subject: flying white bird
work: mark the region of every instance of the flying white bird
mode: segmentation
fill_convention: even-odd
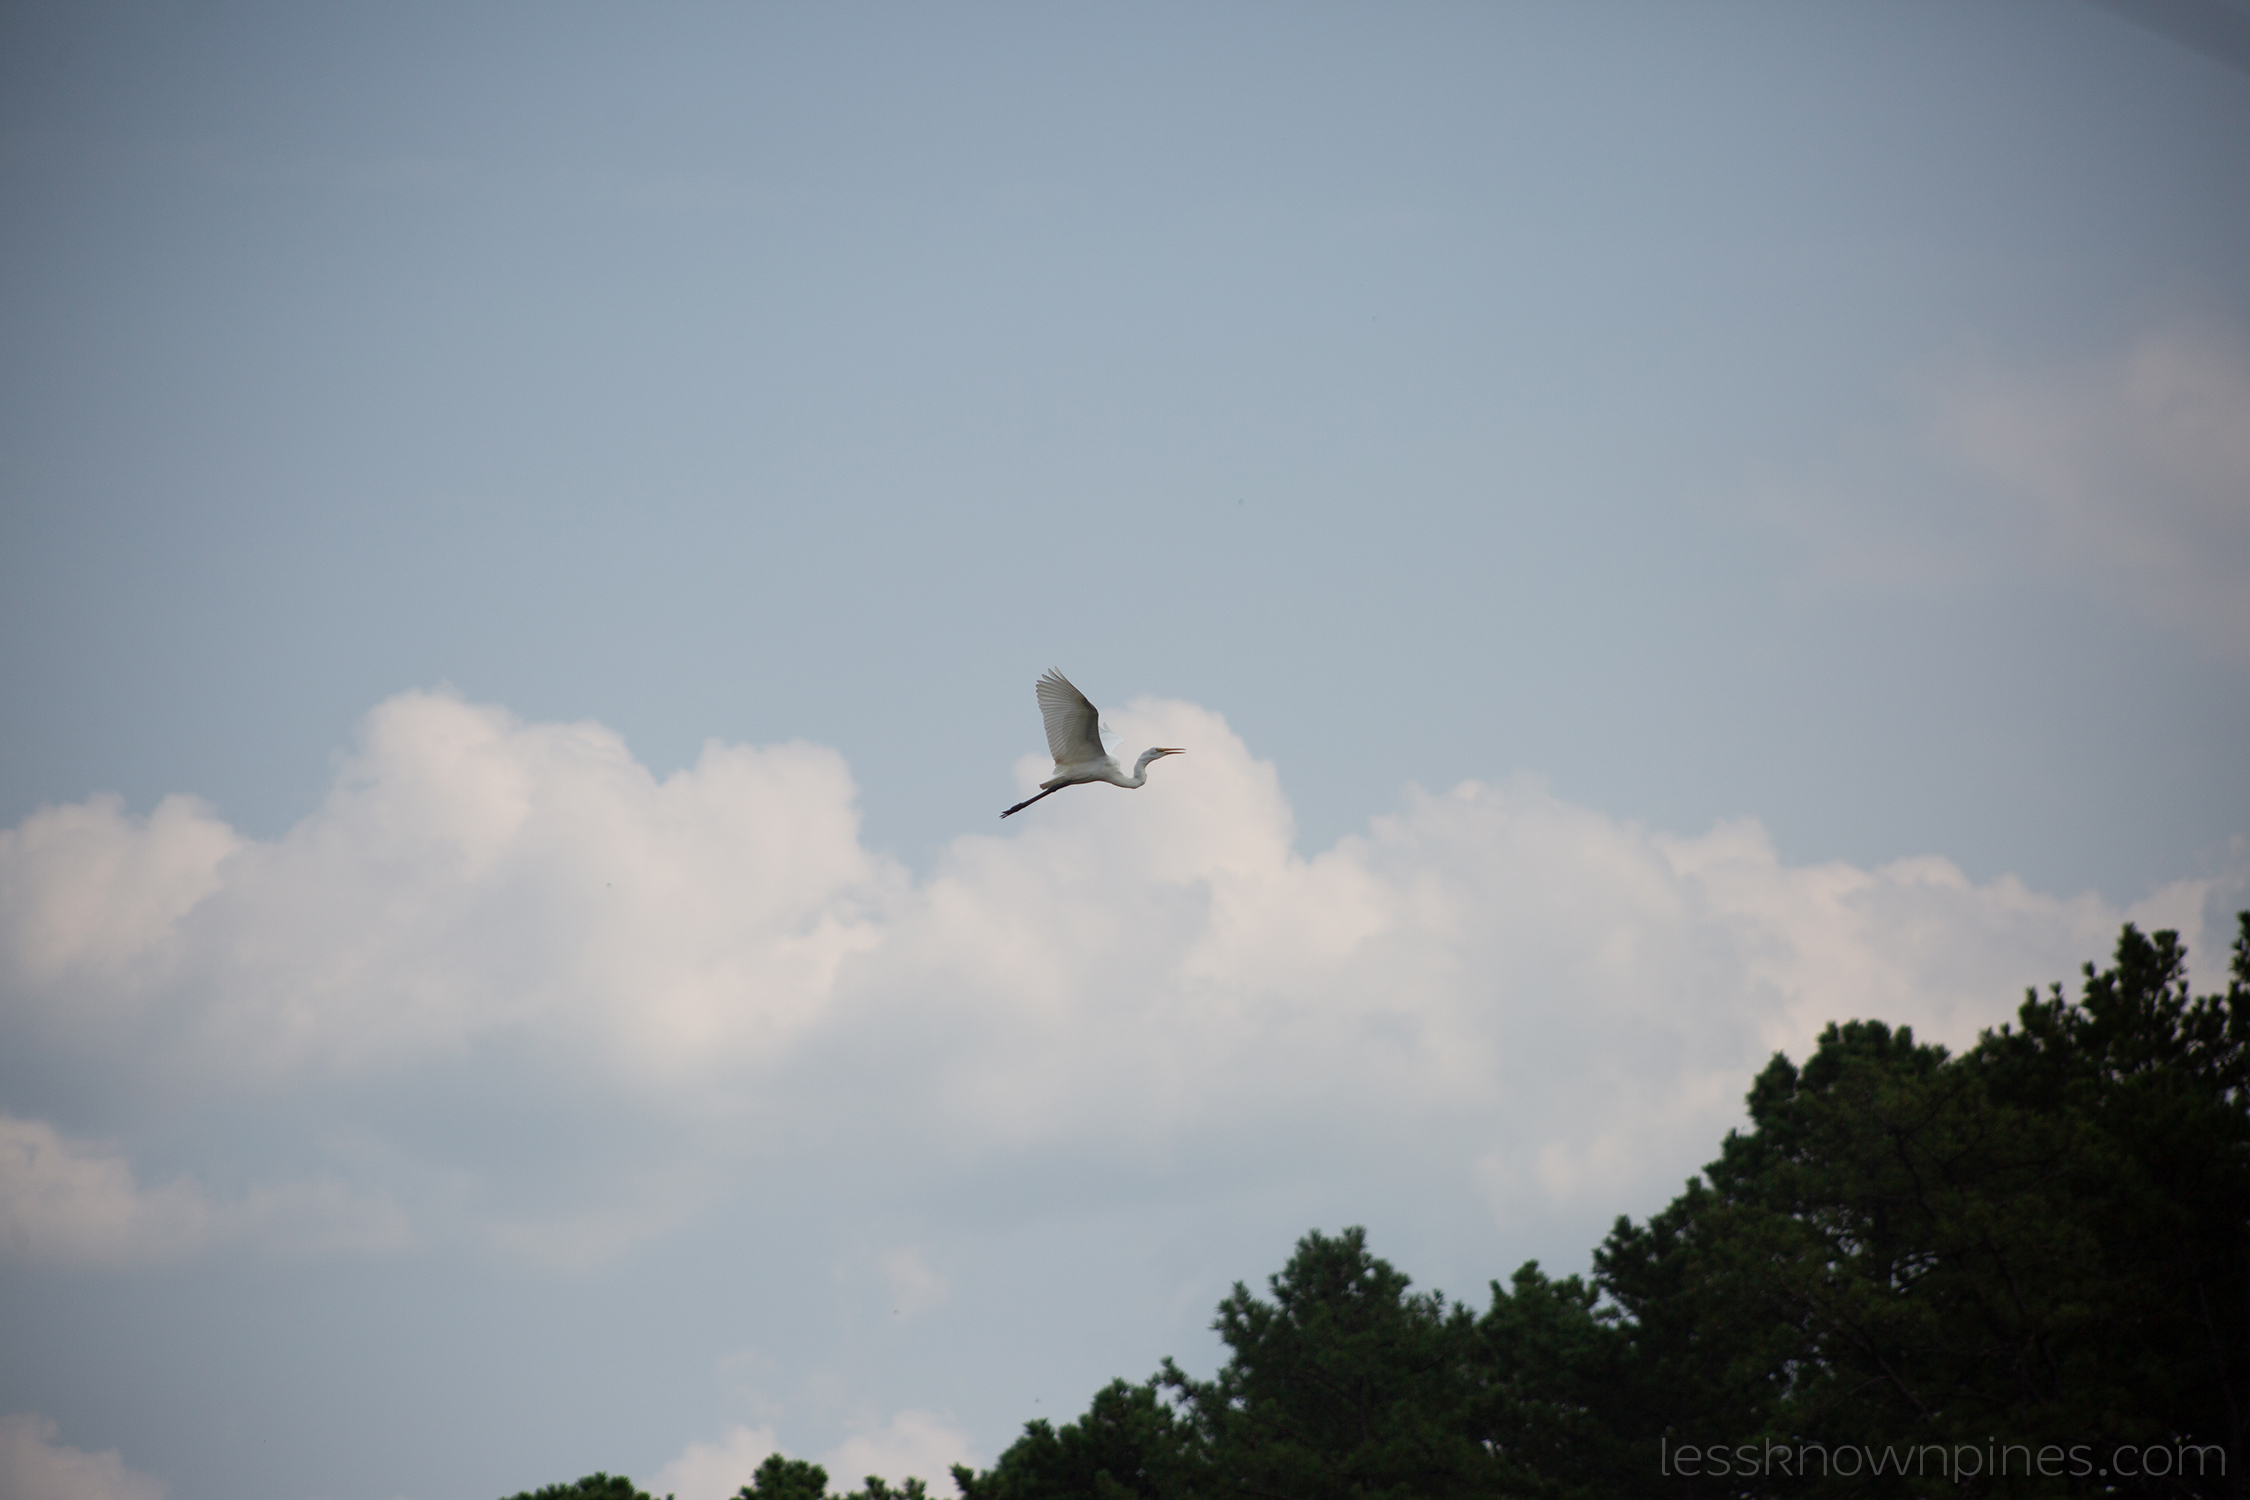
[[[1141,755],[1130,778],[1104,748],[1100,735],[1099,711],[1073,684],[1052,668],[1037,682],[1036,695],[1042,712],[1048,744],[1056,762],[1055,776],[1042,783],[1040,793],[1003,811],[1004,818],[1067,786],[1101,781],[1131,790],[1145,785],[1147,766],[1161,757],[1185,752],[1177,748],[1150,748]]]

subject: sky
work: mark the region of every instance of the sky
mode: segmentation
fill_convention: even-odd
[[[1524,1260],[1579,1273],[1616,1216],[1654,1212],[1716,1151],[1760,1065],[1857,1016],[1959,1047],[2140,925],[2178,929],[2215,988],[2250,859],[2250,13],[2234,3],[2031,4],[282,6],[25,4],[0,11],[0,1491],[5,1500],[485,1500],[606,1468],[684,1500],[723,1500],[771,1450],[895,1480],[993,1460],[1030,1418],[1068,1419],[1109,1379],[1216,1366],[1215,1303],[1279,1269],[1299,1235],[1356,1224],[1419,1285],[1477,1305]],[[998,822],[1048,771],[1031,684],[1057,666],[1101,705],[1112,750],[1179,744],[1139,791],[1075,788]]]

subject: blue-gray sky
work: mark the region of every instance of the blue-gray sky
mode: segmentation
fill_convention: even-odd
[[[1211,1360],[1210,1306],[1309,1229],[1357,1222],[1419,1279],[1468,1298],[1530,1254],[1574,1270],[1615,1212],[1648,1213],[1714,1148],[1759,1060],[1848,1012],[1909,1020],[1957,1043],[2101,949],[2126,915],[2185,927],[2211,974],[2250,859],[2250,85],[2219,0],[2190,5],[284,7],[17,6],[0,29],[0,1156],[0,1457],[113,1495],[475,1498],[610,1467],[702,1494],[767,1443],[841,1463],[994,1455],[1027,1417],[1069,1415],[1107,1377]],[[1095,696],[1126,744],[1186,743],[1141,792],[1070,791],[1001,826],[1042,749],[1030,682],[1053,664]]]

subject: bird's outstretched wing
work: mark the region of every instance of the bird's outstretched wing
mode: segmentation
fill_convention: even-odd
[[[1037,683],[1036,694],[1042,712],[1048,744],[1058,766],[1078,764],[1102,759],[1106,754],[1100,738],[1098,709],[1057,670],[1050,669]]]

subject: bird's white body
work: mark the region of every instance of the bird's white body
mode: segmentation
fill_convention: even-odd
[[[1146,784],[1146,769],[1155,759],[1185,752],[1177,748],[1155,747],[1143,752],[1129,777],[1101,743],[1098,709],[1061,674],[1051,669],[1037,683],[1036,694],[1041,708],[1047,739],[1056,764],[1054,776],[1041,783],[1040,794],[1002,812],[1003,818],[1066,786],[1103,782],[1128,789],[1137,789]]]
[[[1130,789],[1136,789],[1146,784],[1146,769],[1156,758],[1183,751],[1152,749],[1143,753],[1129,777],[1114,757],[1106,754],[1096,760],[1065,765],[1058,762],[1054,776],[1040,784],[1042,789],[1051,790],[1062,786],[1100,781]]]

